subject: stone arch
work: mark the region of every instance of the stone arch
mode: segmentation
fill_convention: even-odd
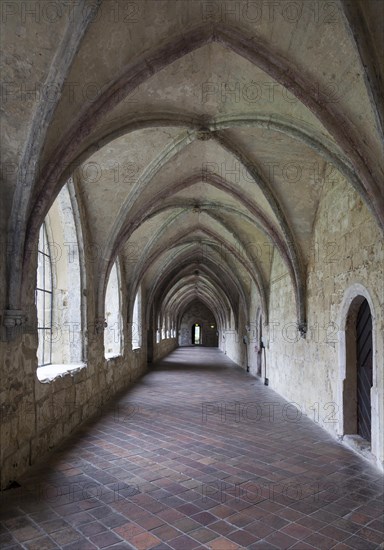
[[[291,65],[276,52],[271,52],[269,48],[252,37],[251,41],[241,30],[222,24],[213,26],[203,25],[175,38],[157,50],[150,53],[143,59],[130,66],[125,73],[119,76],[92,105],[72,126],[56,151],[40,183],[39,188],[45,188],[48,181],[59,181],[63,168],[71,163],[73,153],[90,133],[105,113],[109,112],[119,101],[134,90],[137,86],[174,61],[195,50],[211,42],[217,42],[259,67],[294,94],[304,105],[312,111],[334,138],[336,142],[350,160],[361,178],[362,192],[366,191],[366,199],[379,222],[383,225],[383,215],[381,210],[382,200],[377,183],[373,178],[355,142],[357,138],[347,120],[335,107],[320,100],[310,83],[310,76]]]
[[[111,110],[119,101],[152,75],[182,56],[211,42],[217,42],[259,67],[294,94],[304,105],[310,109],[334,138],[337,144],[349,159],[361,181],[361,192],[379,223],[383,226],[383,198],[377,183],[373,177],[357,145],[358,139],[346,118],[335,108],[320,101],[310,84],[310,77],[290,64],[276,52],[272,52],[262,43],[249,38],[238,29],[222,24],[213,26],[203,25],[177,37],[157,50],[150,53],[146,58],[131,65],[124,74],[118,76],[92,106],[75,121],[58,147],[43,172],[43,176],[36,186],[36,200],[46,201],[59,181],[65,168],[70,165],[76,150],[105,114]],[[12,307],[20,307],[20,289],[23,270],[19,264],[23,259],[18,258],[14,267],[15,276],[9,280],[10,289],[9,294]],[[22,233],[16,248],[21,250],[24,243],[29,237]],[[29,224],[28,231],[33,237],[37,229],[32,219]]]
[[[251,198],[244,195],[231,183],[218,175],[201,172],[192,174],[185,180],[177,181],[165,192],[154,193],[149,204],[145,204],[145,212],[160,200],[162,201],[173,193],[186,188],[202,180],[217,188],[222,189],[244,205],[278,248],[287,264],[292,278],[296,296],[298,320],[299,324],[306,325],[305,298],[305,281],[302,254],[289,228],[289,224],[280,207],[265,183],[260,187],[261,178],[252,174],[252,176],[264,194],[278,219],[282,236],[274,225]],[[114,224],[103,252],[103,258],[109,258],[109,263],[100,266],[102,283],[99,288],[99,302],[103,302],[100,293],[104,292],[103,281],[105,277],[105,272],[112,264],[121,244],[130,236],[137,225],[141,215],[133,212],[133,207],[137,203],[141,190],[154,181],[159,165],[168,161],[167,155],[174,154],[176,148],[173,142],[161,156],[155,164],[155,170],[151,165],[147,171],[149,173],[142,176],[136,186],[135,192],[128,197],[121,209],[120,214]],[[240,163],[245,167],[251,165],[250,161],[245,161],[238,151],[235,151]],[[183,142],[191,141],[191,135],[178,141],[178,147]],[[226,147],[230,153],[234,154],[227,142]]]
[[[62,189],[52,205],[43,222],[48,241],[47,246],[51,260],[52,281],[50,314],[51,320],[50,340],[51,354],[50,360],[38,365],[37,378],[41,381],[50,381],[60,372],[65,372],[82,365],[86,355],[85,329],[86,323],[85,315],[86,311],[85,300],[82,291],[84,280],[84,259],[82,253],[82,242],[81,229],[76,221],[77,215],[75,201],[73,194],[72,182],[68,181]]]
[[[203,266],[196,262],[196,258],[187,251],[187,255],[183,254],[178,258],[177,265],[173,264],[169,266],[156,277],[152,288],[147,297],[147,303],[146,318],[148,318],[153,304],[161,308],[162,300],[158,297],[168,296],[177,282],[192,270],[198,269],[205,277],[220,288],[220,283],[225,282],[227,293],[225,298],[228,302],[228,307],[224,308],[223,313],[220,317],[220,325],[226,327],[226,322],[230,309],[235,309],[236,305],[234,295],[236,291],[240,297],[241,303],[245,302],[245,291],[240,282],[236,280],[231,271],[224,265],[216,265],[210,260]],[[174,314],[176,326],[179,314],[177,310]]]
[[[104,346],[105,356],[107,359],[118,356],[123,355],[123,331],[122,308],[122,287],[120,263],[118,257],[113,265],[109,275],[105,296],[105,306],[104,313],[106,321],[106,326],[104,332]]]
[[[28,223],[28,215],[35,210],[31,207],[34,199],[33,192],[39,172],[39,163],[50,124],[53,118],[60,99],[61,93],[75,56],[90,24],[92,23],[96,7],[92,6],[84,13],[83,7],[79,4],[73,6],[73,18],[68,24],[58,50],[54,63],[50,66],[45,83],[46,89],[54,89],[61,91],[46,101],[45,94],[41,94],[41,98],[38,102],[22,155],[20,166],[29,166],[28,170],[19,170],[9,223],[9,231],[11,247],[19,254],[12,254],[12,264],[8,265],[9,299],[10,305],[23,302],[22,288],[23,268],[23,247],[28,239],[28,231],[26,227]],[[57,193],[71,175],[69,173],[61,183]],[[36,235],[32,235],[32,242],[36,241]],[[43,219],[39,218],[38,228],[41,224]]]
[[[131,345],[133,350],[141,348],[142,344],[142,291],[141,284],[136,288],[135,298],[133,302],[132,310],[130,311],[131,327]]]

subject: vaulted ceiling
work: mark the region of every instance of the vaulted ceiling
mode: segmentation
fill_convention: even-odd
[[[245,305],[252,281],[259,290],[262,305],[266,313],[273,254],[281,254],[294,287],[299,322],[305,323],[305,282],[316,214],[325,181],[345,177],[361,195],[380,225],[384,225],[383,160],[383,132],[380,101],[382,44],[379,25],[383,4],[379,2],[277,2],[272,13],[265,2],[148,1],[132,2],[108,1],[78,2],[70,9],[63,6],[60,17],[42,15],[36,23],[22,11],[22,2],[14,4],[20,15],[9,16],[3,41],[7,105],[2,126],[4,212],[15,252],[9,278],[9,306],[20,307],[24,252],[37,236],[38,228],[62,185],[71,175],[86,213],[91,242],[97,243],[101,254],[94,268],[98,283],[97,308],[101,315],[109,270],[118,254],[124,264],[130,296],[143,283],[151,305],[177,316],[195,297],[207,304],[224,325],[231,312]]]

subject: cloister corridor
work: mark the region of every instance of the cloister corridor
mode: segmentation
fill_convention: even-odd
[[[259,379],[251,376],[225,356],[219,348],[181,347],[153,365],[134,385],[114,399],[90,422],[83,426],[42,465],[32,468],[20,481],[20,487],[7,490],[2,495],[0,548],[38,550],[60,548],[78,550],[99,548],[176,550],[201,549],[223,550],[248,549],[374,549],[383,547],[383,475],[362,458],[339,443],[297,407],[286,401]]]
[[[100,548],[148,550],[383,549],[384,396],[384,0],[3,0],[0,4],[0,489],[0,549],[81,550]]]

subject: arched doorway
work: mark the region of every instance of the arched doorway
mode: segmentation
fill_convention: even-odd
[[[192,344],[195,345],[201,345],[202,341],[202,336],[201,325],[198,323],[194,323],[192,326]]]
[[[262,313],[260,308],[259,308],[256,314],[256,337],[257,365],[257,376],[261,377],[262,375],[262,352],[263,354],[262,347]]]
[[[357,433],[366,440],[371,441],[371,389],[373,381],[372,350],[372,318],[368,302],[365,298],[358,311],[356,322],[356,357],[357,379],[357,410],[356,414],[357,420]]]
[[[362,296],[358,296],[353,299],[348,312],[345,336],[345,352],[346,366],[343,392],[344,434],[357,434],[367,441],[371,442],[371,390],[373,383],[373,361],[372,316],[368,300]]]

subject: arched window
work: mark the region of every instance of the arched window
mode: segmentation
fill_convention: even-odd
[[[105,298],[105,315],[107,326],[104,332],[104,339],[105,357],[108,358],[121,355],[122,353],[123,335],[122,327],[121,304],[120,268],[117,259],[110,272]]]
[[[161,341],[161,316],[159,313],[158,318],[157,324],[156,337],[156,343],[160,343]]]
[[[139,287],[135,298],[132,317],[132,349],[137,349],[141,347],[141,287]]]
[[[85,344],[83,336],[85,323],[85,305],[83,301],[82,285],[84,278],[84,271],[81,267],[81,256],[82,244],[80,223],[76,224],[74,212],[76,205],[74,189],[70,180],[62,189],[50,209],[41,227],[39,236],[36,299],[38,326],[38,368],[37,375],[40,381],[48,382],[60,374],[84,366]]]
[[[166,331],[165,335],[166,339],[169,339],[171,337],[170,324],[170,318],[168,314],[166,317]]]
[[[45,222],[40,227],[38,247],[38,258],[37,281],[35,297],[37,312],[38,346],[38,366],[50,365],[52,361],[52,293],[53,289],[52,276],[52,263]]]

